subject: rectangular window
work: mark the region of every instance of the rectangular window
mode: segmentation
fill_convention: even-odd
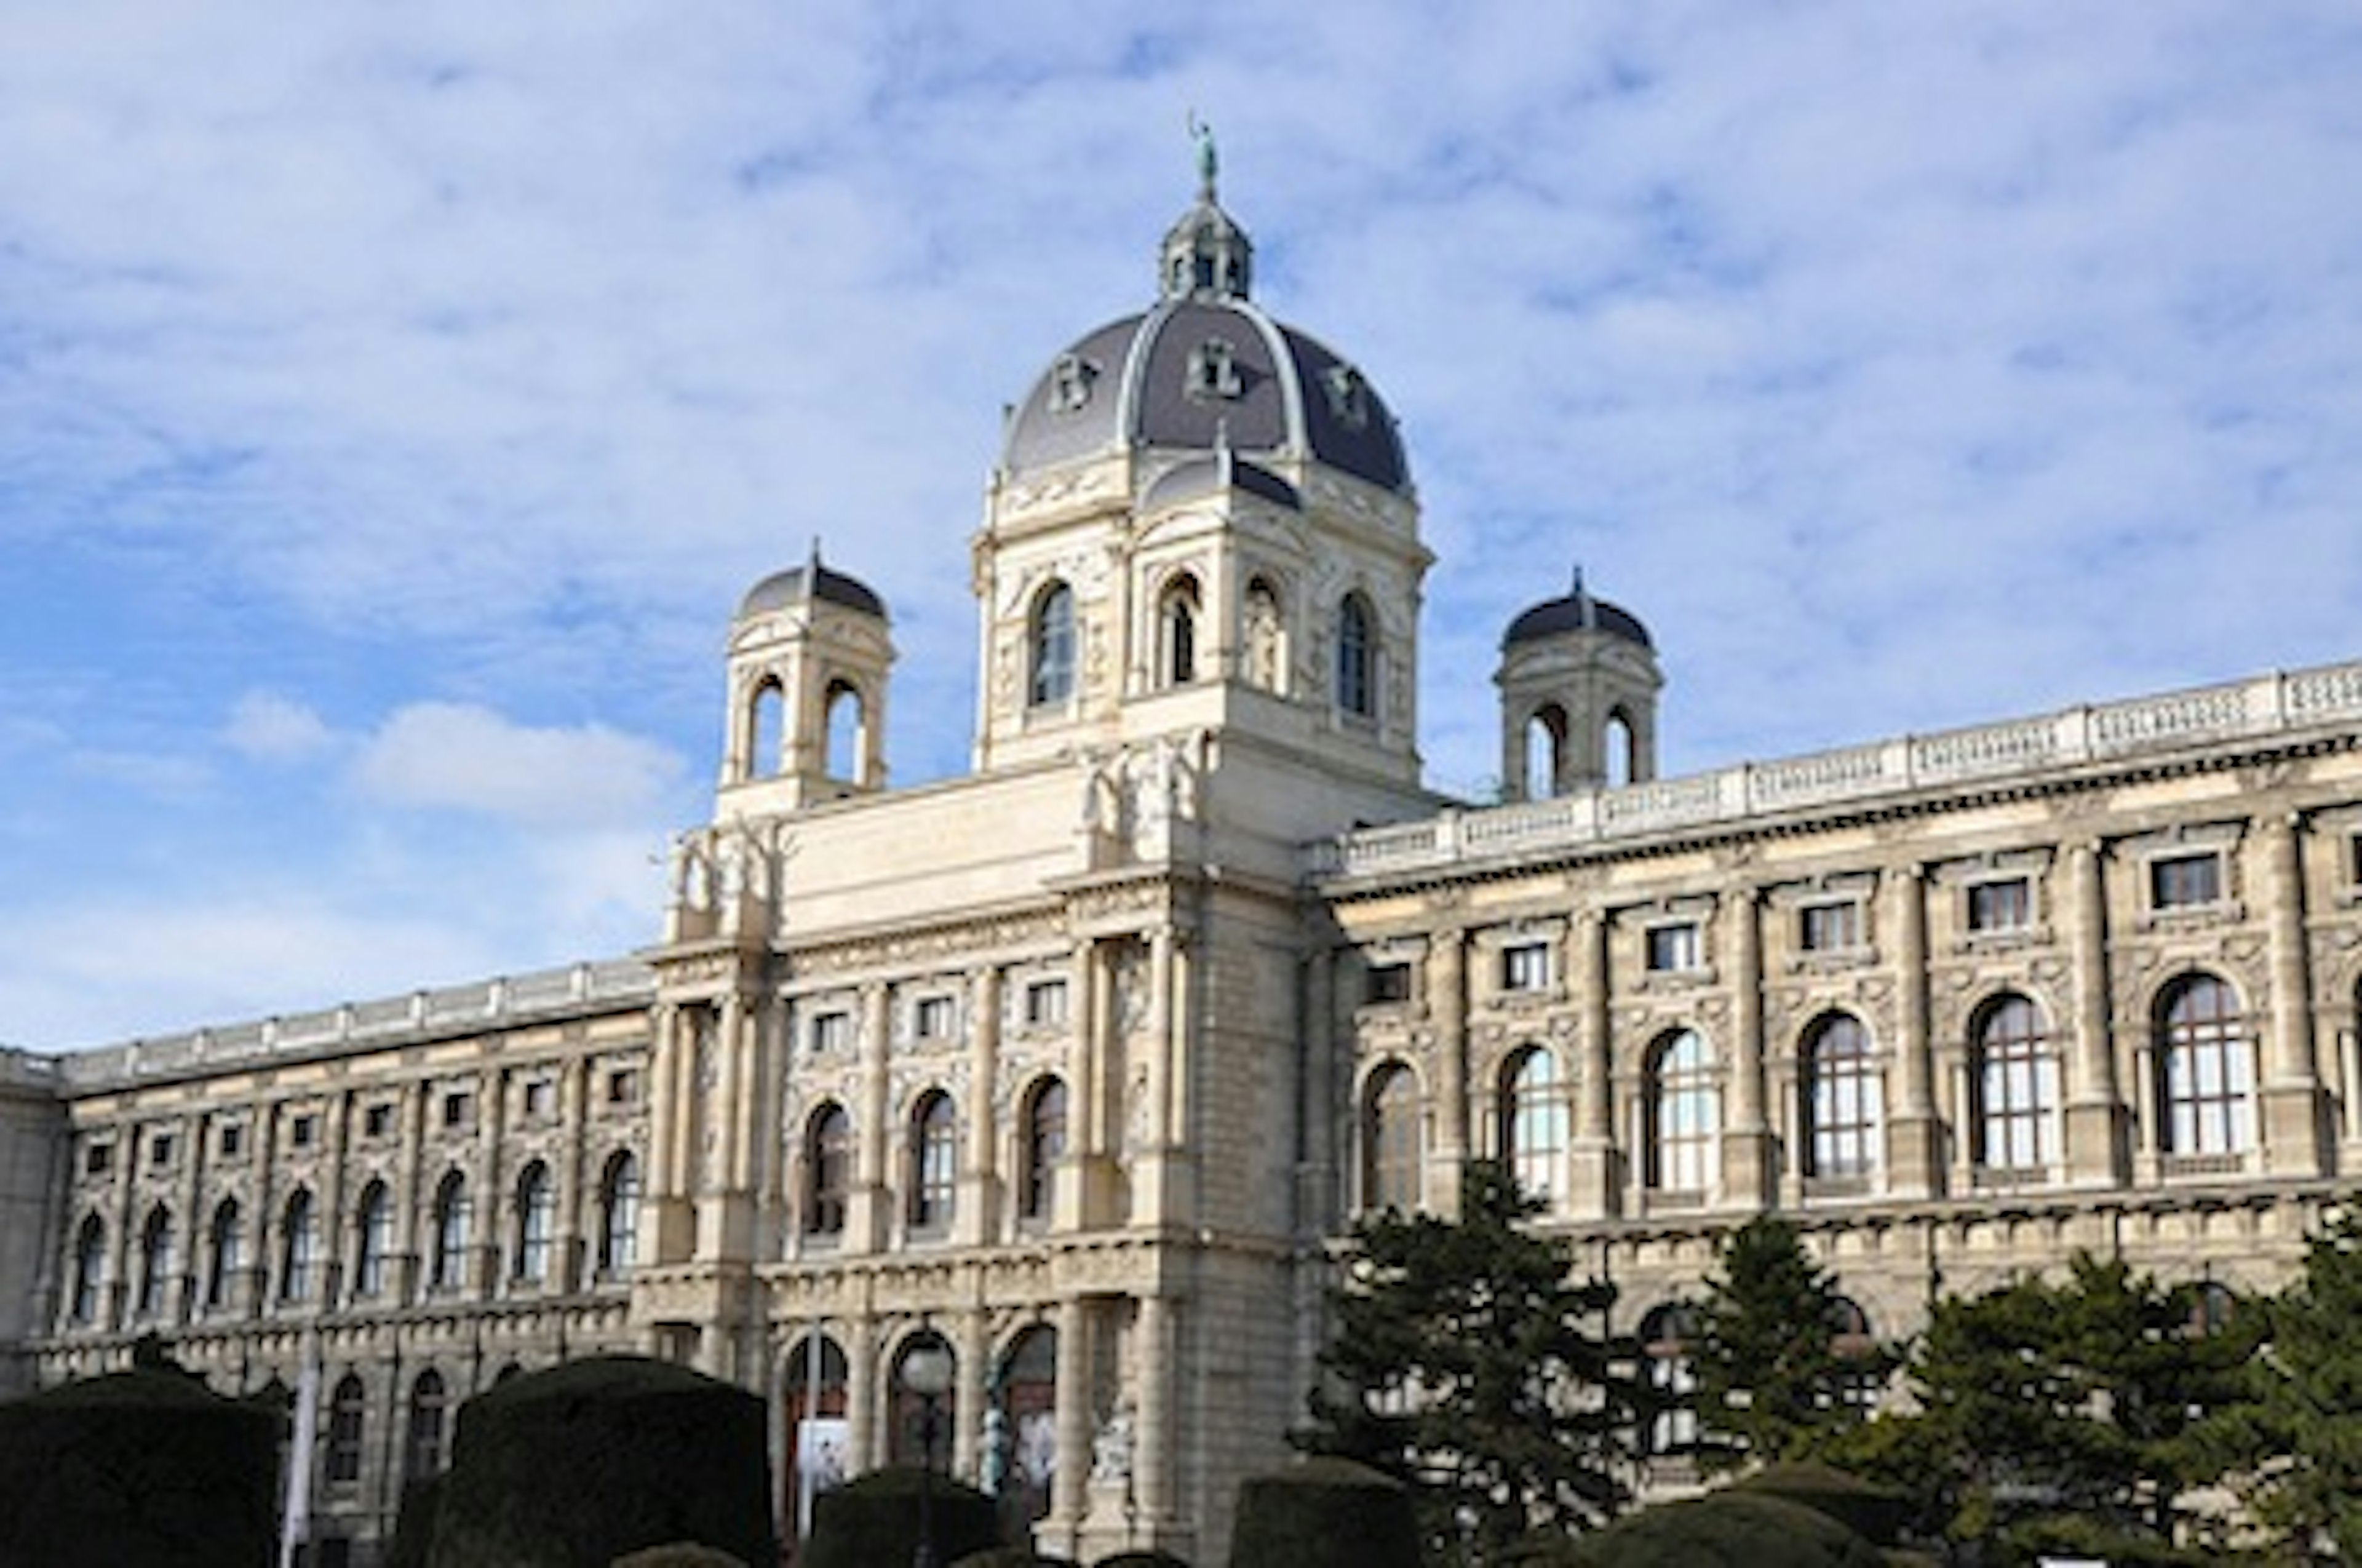
[[[149,1165],[155,1167],[162,1167],[171,1164],[174,1153],[175,1140],[171,1133],[157,1133],[150,1135],[148,1145]]]
[[[536,1078],[528,1081],[524,1087],[523,1112],[527,1118],[537,1119],[545,1118],[551,1114],[555,1104],[555,1087],[551,1079]]]
[[[954,1032],[954,999],[946,996],[933,996],[921,999],[914,1008],[914,1033],[921,1039],[940,1039],[948,1037]]]
[[[290,1122],[289,1141],[292,1147],[300,1149],[311,1147],[315,1141],[318,1119],[314,1115],[306,1113],[294,1116]]]
[[[816,1014],[811,1021],[810,1041],[811,1052],[818,1055],[833,1055],[844,1053],[850,1045],[852,1034],[852,1017],[843,1010]]]
[[[85,1148],[84,1167],[86,1174],[93,1175],[104,1174],[111,1168],[113,1147],[111,1143],[92,1143]]]
[[[638,1098],[638,1075],[635,1070],[627,1068],[612,1069],[606,1076],[606,1097],[608,1104],[621,1106],[635,1103]]]
[[[1694,922],[1649,927],[1645,934],[1646,966],[1649,971],[1661,973],[1687,971],[1701,967],[1700,930]]]
[[[2219,902],[2222,895],[2222,860],[2219,853],[2211,852],[2159,857],[2149,862],[2151,906],[2159,911],[2202,907]]]
[[[1501,954],[1501,988],[1506,991],[1540,991],[1547,988],[1550,982],[1549,947],[1543,943],[1523,943],[1503,948]]]
[[[1800,911],[1800,944],[1805,951],[1819,953],[1842,952],[1859,948],[1861,944],[1862,911],[1859,901],[1848,900],[1805,906]]]
[[[1065,980],[1046,980],[1031,983],[1025,989],[1023,1017],[1028,1027],[1040,1029],[1064,1026],[1068,1017],[1067,986]]]
[[[1975,883],[1968,889],[1968,927],[1972,933],[1986,933],[2025,930],[2031,923],[2031,892],[2029,880],[2021,878]]]
[[[392,1131],[393,1108],[391,1104],[381,1103],[368,1106],[364,1111],[364,1135],[372,1139],[386,1137]]]
[[[243,1142],[243,1129],[241,1125],[233,1124],[221,1127],[219,1133],[219,1154],[225,1158],[236,1157],[241,1153]]]
[[[459,1129],[469,1125],[471,1118],[472,1109],[471,1096],[465,1090],[449,1090],[443,1095],[441,1104],[441,1125],[447,1129]]]
[[[1364,999],[1370,1005],[1406,1003],[1411,995],[1411,966],[1407,962],[1373,963],[1367,969]]]

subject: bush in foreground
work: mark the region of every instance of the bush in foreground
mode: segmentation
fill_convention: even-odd
[[[916,1467],[897,1467],[870,1473],[814,1498],[811,1535],[802,1559],[805,1568],[867,1568],[911,1562],[920,1540],[920,1495],[923,1474]],[[998,1545],[998,1512],[992,1496],[938,1474],[929,1483],[937,1561],[952,1563]]]
[[[1418,1524],[1409,1493],[1401,1484],[1363,1465],[1337,1459],[1310,1458],[1273,1473],[1248,1478],[1240,1488],[1230,1568],[1419,1568]]]

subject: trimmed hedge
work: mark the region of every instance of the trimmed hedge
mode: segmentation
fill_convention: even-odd
[[[451,1463],[436,1513],[430,1568],[605,1568],[615,1558],[650,1546],[693,1543],[717,1548],[751,1565],[775,1562],[778,1553],[769,1509],[764,1404],[758,1397],[678,1365],[635,1356],[600,1356],[513,1378],[467,1402],[458,1412]]]
[[[922,1470],[906,1465],[869,1473],[813,1498],[812,1531],[801,1560],[802,1568],[867,1568],[911,1562],[920,1540]],[[999,1545],[997,1504],[992,1496],[937,1473],[928,1481],[937,1560],[949,1563]]]
[[[394,1531],[384,1560],[384,1568],[428,1568],[444,1482],[444,1475],[436,1474],[407,1482],[403,1490]]]
[[[1901,1491],[1878,1485],[1844,1471],[1815,1461],[1772,1464],[1737,1483],[1732,1490],[1770,1496],[1810,1507],[1881,1546],[1895,1546],[1908,1513],[1909,1500]]]
[[[1515,1559],[1524,1568],[1884,1568],[1885,1555],[1868,1540],[1818,1511],[1797,1503],[1732,1488],[1700,1497],[1654,1507],[1625,1518],[1604,1529],[1560,1543],[1540,1544]]]
[[[717,1549],[692,1542],[675,1542],[643,1549],[614,1559],[608,1568],[753,1568],[738,1558]]]
[[[1410,1495],[1398,1482],[1369,1468],[1333,1457],[1310,1457],[1275,1472],[1248,1478],[1240,1487],[1230,1563],[1231,1568],[1420,1568],[1418,1532]]]
[[[958,1558],[950,1568],[1079,1568],[1070,1559],[1039,1554],[1032,1548],[1025,1546],[999,1546]]]
[[[279,1418],[268,1409],[213,1395],[196,1378],[174,1370],[141,1369],[67,1385],[0,1407],[0,1562],[61,1568],[115,1568],[126,1563],[171,1562],[181,1568],[270,1568],[276,1555]]]
[[[1160,1551],[1128,1551],[1098,1561],[1094,1568],[1190,1568],[1186,1561],[1173,1554]]]

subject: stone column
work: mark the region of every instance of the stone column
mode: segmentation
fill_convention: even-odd
[[[1941,1187],[1941,1135],[1933,1107],[1925,867],[1913,864],[1895,868],[1889,878],[1896,906],[1895,977],[1898,988],[1897,1106],[1888,1128],[1890,1189],[1894,1196],[1914,1198],[1935,1195]]]
[[[1145,1043],[1146,1148],[1131,1152],[1131,1219],[1134,1223],[1156,1223],[1171,1216],[1170,1165],[1175,1154],[1175,1060],[1182,1047],[1178,1025],[1182,1022],[1181,961],[1176,939],[1170,927],[1159,927],[1149,934],[1149,998],[1147,1023],[1140,1038]]]
[[[964,1309],[955,1315],[949,1338],[955,1353],[956,1371],[949,1413],[951,1441],[948,1460],[952,1474],[973,1483],[979,1474],[979,1453],[989,1367],[988,1324],[982,1309]]]
[[[749,1254],[752,1242],[751,1184],[747,1179],[748,1124],[755,1112],[748,1091],[752,1082],[751,1030],[746,999],[734,989],[722,997],[715,1015],[712,1045],[716,1080],[710,1099],[701,1107],[705,1126],[701,1134],[714,1138],[710,1181],[699,1202],[699,1253],[705,1259],[745,1260]]]
[[[985,965],[970,975],[969,1102],[961,1108],[967,1120],[967,1149],[960,1177],[954,1229],[955,1238],[962,1245],[983,1245],[999,1235],[1003,1188],[999,1169],[1001,1119],[999,1110],[999,1059],[1004,988],[1002,972],[997,965]]]
[[[879,1392],[884,1372],[879,1361],[877,1325],[866,1318],[845,1321],[843,1344],[847,1364],[846,1407],[848,1458],[855,1473],[882,1467],[887,1462],[887,1444],[879,1419]]]
[[[874,1252],[884,1244],[891,1222],[891,1162],[899,1147],[889,1124],[889,1060],[891,1034],[890,995],[885,984],[874,982],[862,988],[860,1036],[861,1073],[854,1180],[848,1201],[846,1240],[851,1248]]]
[[[2329,1165],[2323,1093],[2314,1053],[2309,956],[2306,946],[2305,896],[2301,864],[2301,823],[2294,813],[2278,812],[2262,823],[2267,865],[2266,889],[2271,985],[2270,1038],[2263,1080],[2262,1131],[2265,1163],[2272,1174],[2304,1178],[2325,1175]]]
[[[1086,1298],[1071,1298],[1059,1304],[1057,1320],[1055,1411],[1057,1452],[1049,1520],[1071,1540],[1087,1513],[1095,1410],[1091,1375],[1091,1307]]]
[[[2116,1073],[2108,964],[2104,844],[2092,841],[2075,844],[2068,850],[2068,895],[2074,1005],[2074,1058],[2067,1110],[2067,1157],[2070,1181],[2085,1186],[2120,1186],[2126,1176],[2125,1120]]]
[[[1173,1515],[1175,1493],[1172,1457],[1173,1390],[1181,1375],[1175,1353],[1175,1306],[1160,1296],[1143,1296],[1138,1301],[1136,1386],[1139,1392],[1134,1466],[1134,1497],[1141,1515],[1153,1525],[1169,1518]]]
[[[1766,1114],[1761,938],[1758,889],[1741,886],[1725,892],[1721,911],[1732,995],[1727,1116],[1721,1151],[1721,1179],[1729,1205],[1743,1209],[1760,1209],[1770,1206],[1777,1190],[1772,1180],[1773,1135]]]
[[[556,1208],[551,1244],[550,1289],[562,1294],[577,1290],[588,1276],[590,1261],[584,1244],[583,1209],[595,1204],[598,1175],[585,1172],[584,1124],[587,1100],[584,1083],[588,1064],[579,1058],[561,1063],[557,1069],[555,1089],[561,1137],[554,1172]]]
[[[1576,1097],[1568,1210],[1577,1219],[1610,1218],[1617,1211],[1620,1179],[1614,1134],[1614,1066],[1609,1001],[1608,923],[1603,911],[1588,908],[1577,913],[1571,936],[1569,975],[1579,1009],[1578,1059],[1573,1075]]]
[[[1430,1123],[1434,1141],[1425,1167],[1423,1187],[1429,1210],[1446,1217],[1458,1216],[1461,1176],[1468,1150],[1470,1113],[1467,1061],[1467,996],[1465,933],[1454,927],[1436,931],[1430,939],[1428,966],[1428,1012],[1435,1041]]]
[[[1308,953],[1302,965],[1302,1011],[1306,1044],[1300,1112],[1301,1139],[1297,1185],[1297,1217],[1300,1232],[1317,1234],[1331,1229],[1341,1209],[1337,1162],[1339,1119],[1342,1100],[1337,1073],[1340,1047],[1349,1027],[1337,995],[1338,963],[1334,950],[1324,946]]]

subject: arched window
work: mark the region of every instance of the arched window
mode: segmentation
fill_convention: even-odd
[[[956,1130],[954,1106],[948,1095],[933,1089],[921,1099],[911,1119],[909,1142],[908,1221],[912,1231],[934,1229],[949,1222],[955,1208],[956,1171]]]
[[[836,1341],[825,1334],[807,1334],[789,1349],[783,1364],[783,1395],[779,1407],[785,1439],[782,1459],[783,1520],[792,1522],[797,1537],[809,1536],[812,1494],[829,1490],[849,1479],[854,1462],[845,1446],[844,1420],[848,1411],[849,1366],[845,1353]]]
[[[923,1329],[905,1342],[895,1356],[892,1374],[893,1419],[889,1435],[889,1464],[915,1466],[925,1461],[928,1445],[928,1422],[932,1414],[936,1463],[940,1463],[946,1434],[958,1430],[956,1402],[957,1374],[952,1379],[953,1393],[936,1397],[931,1413],[926,1399],[907,1386],[905,1372],[912,1353],[922,1346],[938,1351],[956,1367],[956,1356],[946,1339],[933,1331]]]
[[[1619,707],[1611,711],[1604,724],[1601,739],[1601,760],[1605,783],[1610,787],[1623,787],[1638,781],[1636,764],[1638,755],[1634,725],[1627,712]]]
[[[432,1285],[439,1290],[459,1289],[467,1284],[471,1223],[471,1206],[464,1176],[458,1171],[447,1172],[436,1187],[433,1214]]]
[[[373,1181],[363,1190],[356,1214],[355,1291],[361,1297],[375,1297],[386,1290],[389,1255],[392,1250],[393,1216],[391,1194],[382,1181]]]
[[[2164,1110],[2164,1152],[2179,1155],[2218,1155],[2243,1153],[2253,1144],[2253,1060],[2238,999],[2227,982],[2202,972],[2180,977],[2160,996],[2158,1010],[2158,1099]]]
[[[1568,1112],[1551,1053],[1540,1047],[1528,1047],[1516,1053],[1505,1066],[1500,1090],[1499,1114],[1504,1158],[1522,1195],[1547,1202],[1558,1194],[1561,1185],[1561,1167],[1569,1135]]]
[[[1685,1305],[1677,1302],[1660,1304],[1643,1317],[1638,1336],[1644,1357],[1647,1383],[1659,1402],[1650,1420],[1646,1449],[1652,1454],[1671,1454],[1692,1450],[1698,1437],[1698,1419],[1694,1403],[1697,1376],[1688,1349],[1695,1335],[1691,1311]]]
[[[1021,1219],[1043,1221],[1054,1212],[1055,1171],[1065,1154],[1067,1135],[1067,1092],[1062,1079],[1051,1076],[1035,1084],[1025,1103],[1021,1135],[1019,1209]]]
[[[529,1164],[520,1175],[516,1190],[516,1212],[513,1273],[518,1280],[535,1284],[547,1278],[556,1199],[554,1186],[547,1165],[537,1160]]]
[[[429,1368],[421,1372],[414,1382],[408,1406],[404,1439],[404,1477],[411,1481],[422,1480],[440,1473],[445,1466],[447,1454],[446,1438],[449,1400],[447,1385],[438,1371]]]
[[[1187,684],[1196,679],[1197,628],[1200,604],[1199,591],[1195,578],[1183,574],[1166,585],[1159,599],[1159,653],[1160,684],[1168,687]]]
[[[1994,999],[1980,1011],[1975,1021],[1971,1079],[1976,1094],[1977,1159],[1980,1165],[1993,1170],[2035,1171],[2046,1168],[2058,1154],[2058,1068],[2037,1006],[2028,999],[2012,992]]]
[[[1358,594],[1349,595],[1341,602],[1339,611],[1336,668],[1336,690],[1338,708],[1348,713],[1363,718],[1374,717],[1376,711],[1375,682],[1376,649],[1372,618],[1366,602]]]
[[[365,1432],[366,1392],[358,1375],[348,1374],[337,1384],[330,1399],[326,1463],[326,1480],[333,1485],[352,1485],[360,1481]]]
[[[1804,1112],[1808,1177],[1842,1178],[1867,1176],[1877,1167],[1882,1095],[1865,1028],[1851,1015],[1838,1013],[1821,1019],[1808,1034],[1804,1054]]]
[[[1249,581],[1242,601],[1242,639],[1245,679],[1264,690],[1278,693],[1285,690],[1286,659],[1284,619],[1278,593],[1268,580],[1259,576]]]
[[[1036,706],[1063,703],[1070,699],[1074,691],[1076,648],[1075,602],[1072,590],[1064,582],[1053,582],[1036,602],[1030,630],[1031,658],[1030,701]]]
[[[1526,755],[1525,799],[1540,801],[1559,794],[1563,772],[1563,753],[1568,733],[1568,721],[1564,710],[1554,702],[1540,708],[1528,721],[1525,731]]]
[[[313,1290],[317,1248],[317,1220],[314,1198],[307,1189],[298,1188],[289,1198],[282,1212],[281,1273],[281,1300],[292,1303],[309,1299]]]
[[[769,778],[779,771],[783,756],[785,698],[782,685],[776,678],[766,677],[757,683],[750,697],[747,722],[748,728],[747,778]]]
[[[999,1410],[1011,1455],[1001,1496],[1002,1503],[1020,1522],[1031,1523],[1047,1515],[1057,1466],[1056,1419],[1057,1331],[1051,1325],[1037,1324],[1021,1331],[1003,1353],[999,1375]]]
[[[1420,1196],[1420,1140],[1418,1098],[1416,1080],[1408,1068],[1396,1062],[1381,1067],[1373,1075],[1365,1091],[1363,1121],[1363,1206],[1373,1209],[1391,1208],[1407,1212],[1417,1208]]]
[[[619,1151],[607,1163],[601,1182],[601,1220],[598,1268],[602,1275],[613,1276],[627,1274],[635,1261],[641,1182],[635,1156],[628,1151]]]
[[[860,691],[849,682],[839,680],[830,686],[825,702],[826,750],[822,769],[829,778],[859,782],[863,774],[866,715],[866,703]]]
[[[77,1325],[97,1322],[105,1276],[106,1240],[105,1223],[94,1214],[87,1216],[77,1231],[74,1249],[71,1317]]]
[[[244,1266],[241,1211],[236,1198],[226,1198],[215,1207],[208,1230],[208,1255],[204,1303],[208,1309],[217,1310],[230,1306],[237,1275]]]
[[[1711,1057],[1702,1034],[1685,1028],[1660,1041],[1650,1060],[1646,1091],[1649,1102],[1648,1186],[1663,1193],[1702,1194],[1713,1187],[1716,1168],[1716,1143],[1719,1132],[1718,1106]]]
[[[808,1184],[805,1209],[805,1232],[811,1236],[831,1237],[841,1235],[846,1227],[851,1175],[852,1138],[850,1117],[842,1106],[830,1102],[815,1111],[806,1128],[805,1156]]]
[[[134,1313],[141,1319],[154,1318],[165,1310],[175,1262],[175,1234],[171,1213],[160,1203],[151,1209],[141,1231],[139,1272]]]
[[[1871,1325],[1864,1310],[1849,1297],[1838,1297],[1830,1302],[1830,1351],[1838,1364],[1836,1393],[1841,1403],[1866,1413],[1874,1408],[1883,1393],[1889,1374],[1882,1361]]]

